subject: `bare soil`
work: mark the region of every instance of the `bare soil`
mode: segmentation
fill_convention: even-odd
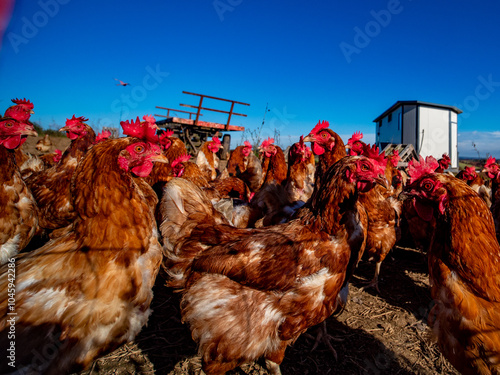
[[[352,280],[348,304],[340,316],[327,318],[326,325],[333,351],[323,342],[315,343],[319,326],[313,327],[288,348],[281,369],[283,375],[333,374],[423,374],[459,374],[442,355],[432,339],[426,318],[433,304],[429,289],[426,254],[416,249],[408,240],[397,245],[383,263],[379,285],[381,294],[374,289],[361,290],[365,283],[373,277],[374,264],[362,260]],[[133,341],[94,362],[90,369],[79,375],[138,374],[198,375],[200,371],[200,359],[197,355],[197,349],[187,326],[181,323],[179,308],[179,295],[164,286],[164,279],[161,272],[154,287],[153,312],[147,325]],[[241,366],[228,374],[268,374],[262,361]],[[36,155],[40,154],[34,147],[39,138],[29,137],[24,146],[25,150]],[[53,137],[54,148],[65,149],[69,143],[69,139]]]
[[[63,151],[67,148],[70,143],[70,139],[66,137],[50,137],[52,145],[47,153],[51,153],[55,151],[55,149],[59,149],[59,150]],[[33,137],[29,136],[23,145],[23,150],[34,155],[41,155],[46,153],[38,151],[35,147],[37,142],[44,137]]]

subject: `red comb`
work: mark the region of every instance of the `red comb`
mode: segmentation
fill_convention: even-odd
[[[320,121],[322,120],[318,121],[317,125],[312,129],[310,133],[313,134],[318,134],[320,131],[329,127],[329,122],[327,121]]]
[[[168,145],[172,142],[169,139],[169,137],[168,132],[163,132],[163,133],[159,135],[159,141],[161,145]]]
[[[399,152],[398,150],[394,150],[392,154],[388,158],[392,164],[394,168],[396,168],[400,159]]]
[[[16,99],[18,98],[10,100],[17,105],[23,105],[27,106],[31,109],[35,108],[34,107],[33,103],[32,103],[28,100],[24,98],[25,99]]]
[[[494,157],[490,156],[489,157],[487,160],[485,164],[485,168],[490,166],[496,163],[496,159]]]
[[[184,154],[186,155],[182,155],[174,160],[171,165],[173,167],[174,167],[179,164],[185,162],[189,160],[191,156],[188,154]]]
[[[164,131],[165,136],[168,137],[172,137],[174,135],[174,131],[172,129],[168,129]]]
[[[379,152],[379,149],[375,144],[370,147],[366,147],[364,151],[364,155],[374,160],[381,166],[385,167],[387,163],[387,159],[385,157],[385,153],[383,152]]]
[[[443,159],[447,161],[451,161],[450,156],[449,158],[448,154],[444,153],[442,156],[442,160]]]
[[[245,141],[244,144],[245,147],[248,148],[252,148],[252,146],[250,142],[249,141]]]
[[[362,133],[358,131],[357,133],[356,131],[348,141],[348,144],[351,144],[357,141],[362,139],[363,138],[363,134]]]
[[[150,115],[144,115],[142,119],[150,124],[156,125],[156,121],[154,117]]]
[[[124,121],[120,122],[121,127],[122,126],[124,134],[129,136],[147,140],[153,142],[158,142],[158,137],[156,134],[157,127],[154,121],[153,124],[150,119],[153,116],[144,116],[143,118],[147,121],[141,122],[138,116],[135,121],[131,120]]]
[[[262,148],[266,148],[271,145],[274,144],[274,139],[269,137],[270,138],[268,138],[262,142],[261,147]]]
[[[55,155],[53,156],[53,160],[56,164],[57,163],[61,160],[62,156],[62,151],[58,149],[55,149],[54,151]]]
[[[410,183],[411,183],[423,175],[430,173],[434,173],[439,166],[437,160],[432,156],[427,156],[425,160],[420,155],[420,161],[415,160],[411,160],[408,164],[407,171],[410,177]]]
[[[83,116],[78,117],[78,118],[73,115],[74,116],[70,119],[67,119],[66,122],[66,126],[70,126],[75,125],[79,123],[88,121],[88,119],[83,117]]]
[[[470,174],[475,174],[475,168],[472,166],[468,166],[466,167],[465,168],[466,172]]]
[[[95,143],[96,144],[107,139],[111,136],[111,132],[109,130],[105,130],[101,133],[100,133],[96,136]]]

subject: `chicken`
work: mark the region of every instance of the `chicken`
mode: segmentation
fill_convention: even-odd
[[[287,178],[279,185],[275,183],[270,184],[266,184],[256,193],[251,202],[249,211],[247,217],[247,227],[262,227],[284,223],[292,219],[296,212],[302,207],[312,194],[314,187],[314,179],[315,167],[314,156],[308,147],[304,144],[302,135],[300,141],[292,145],[289,150]]]
[[[216,153],[223,147],[218,137],[212,137],[212,141],[207,141],[203,143],[197,155],[196,159],[196,163],[200,168],[201,171],[206,174],[209,181],[213,181],[217,177],[219,165],[219,159]]]
[[[181,312],[183,321],[189,324],[194,339],[199,345],[203,371],[207,374],[222,374],[246,362],[264,357],[273,374],[280,374],[279,365],[283,359],[286,347],[308,328],[325,320],[341,305],[345,304],[347,283],[364,245],[364,239],[360,213],[356,202],[359,191],[367,191],[377,182],[383,183],[383,169],[372,160],[361,156],[344,158],[325,173],[325,181],[321,188],[315,190],[307,206],[298,218],[281,225],[259,229],[236,229],[226,224],[226,220],[211,207],[208,200],[199,189],[185,181],[174,179],[167,184],[161,204],[163,218],[160,228],[164,242],[165,268],[169,276],[167,285],[182,290]]]
[[[37,142],[35,148],[39,151],[45,153],[49,152],[51,148],[53,145],[48,134],[45,134],[45,136]]]
[[[429,323],[432,327],[441,351],[456,369],[463,374],[495,374],[500,372],[500,278],[500,247],[495,237],[492,216],[485,203],[466,183],[448,175],[435,172],[437,162],[434,160],[430,164],[423,162],[408,166],[408,170],[411,180],[402,193],[401,199],[407,199],[417,212],[420,223],[425,223],[429,230],[422,235],[426,236],[431,294],[435,304],[429,314]]]
[[[466,167],[457,174],[456,177],[461,179],[465,181],[472,189],[478,193],[485,202],[489,208],[491,205],[491,189],[486,186],[482,177],[478,174],[473,166]]]
[[[55,149],[53,153],[44,154],[39,157],[45,165],[45,168],[49,168],[59,163],[62,158],[62,151],[58,149]]]
[[[38,209],[33,196],[23,180],[16,164],[14,150],[19,147],[26,139],[30,135],[36,136],[37,134],[32,125],[9,118],[1,118],[0,123],[0,201],[2,207],[0,211],[0,264],[6,263],[8,259],[14,256],[28,244],[38,228]]]
[[[313,184],[311,182],[313,178],[308,174],[310,171],[307,166],[307,161],[296,162],[292,160],[294,164],[289,174],[290,169],[287,165],[283,152],[279,147],[274,145],[274,140],[269,138],[262,143],[260,149],[263,158],[262,163],[263,174],[262,185],[258,192],[253,197],[248,212],[241,211],[246,220],[238,220],[238,222],[246,223],[246,227],[262,227],[279,224],[289,221],[298,209],[303,206],[305,202],[312,193]],[[302,141],[302,145],[299,152],[304,153],[306,149]],[[300,159],[293,154],[292,159]],[[292,149],[298,151],[298,147]],[[305,181],[309,177],[310,181]],[[301,198],[305,200],[298,200]]]
[[[444,173],[444,171],[448,169],[451,164],[451,160],[448,154],[444,153],[440,159],[438,161],[439,166],[436,170],[437,173]]]
[[[4,117],[14,119],[20,122],[31,124],[29,121],[30,117],[34,112],[33,110],[34,106],[29,100],[23,99],[11,99],[14,104],[5,111]],[[31,170],[38,171],[43,169],[44,165],[38,158],[24,152],[21,145],[14,149],[17,167],[18,167],[23,178],[31,173]],[[29,168],[27,172],[23,171]]]
[[[357,131],[349,138],[347,146],[349,149],[349,155],[362,155],[366,147],[367,146],[365,142],[361,141],[363,137],[363,133]]]
[[[496,232],[497,239],[500,243],[500,166],[496,162],[495,158],[490,156],[487,161],[484,167],[483,172],[487,173],[488,176],[491,180],[491,195],[492,203],[490,209],[492,213]]]
[[[66,133],[71,142],[63,154],[60,161],[55,165],[38,173],[31,175],[26,181],[36,200],[40,210],[40,217],[39,224],[41,228],[50,231],[67,226],[75,219],[76,214],[73,204],[73,198],[71,190],[71,181],[78,164],[83,158],[95,141],[96,137],[95,133],[91,127],[85,123],[88,119],[73,116],[71,119],[67,119],[66,126],[58,130]]]
[[[184,155],[173,161],[171,165],[173,177],[180,177],[188,180],[198,187],[202,189],[204,193],[210,200],[216,209],[224,214],[231,224],[240,227],[246,227],[247,223],[242,217],[236,217],[241,215],[234,211],[234,205],[239,203],[248,208],[246,204],[252,199],[253,194],[245,183],[237,177],[230,177],[222,178],[219,176],[215,181],[208,181],[197,165],[189,161],[190,155]],[[242,202],[234,202],[234,198]]]
[[[398,199],[397,191],[392,185],[388,188],[382,188],[378,186],[365,193],[360,194],[359,201],[366,210],[368,217],[368,222],[367,239],[365,253],[369,261],[375,262],[375,271],[373,279],[364,288],[373,287],[380,293],[378,282],[382,263],[397,242],[401,237],[400,220],[401,212],[401,203]],[[365,155],[379,160],[380,163],[386,163],[385,176],[388,181],[394,181],[394,178],[397,174],[397,170],[392,163],[385,159],[383,153],[379,155],[377,146],[373,146]]]
[[[168,145],[163,147],[166,153],[165,155],[169,160],[173,160],[179,157],[188,153],[185,144],[178,138],[174,136],[172,130],[165,130],[160,136],[160,143],[164,142],[168,142]]]
[[[283,151],[279,146],[274,145],[274,138],[269,138],[263,141],[259,149],[262,159],[262,178],[261,189],[265,184],[269,184],[273,183],[279,185],[286,179],[287,173],[287,165]]]
[[[415,247],[425,252],[429,246],[429,239],[427,235],[430,231],[433,224],[433,219],[423,222],[420,218],[416,209],[411,200],[402,200],[402,222],[401,224],[402,238],[406,239],[409,237],[413,240]],[[439,164],[435,158],[431,156],[428,156],[424,159],[421,155],[419,160],[411,160],[408,164],[408,169],[411,170],[415,168],[419,168],[420,165],[426,165],[426,168],[430,171],[434,167],[434,171],[438,170]],[[409,183],[407,182],[405,186]]]
[[[158,139],[163,153],[171,163],[175,160],[187,154],[186,148],[183,142],[178,138],[173,136],[173,130],[159,131]],[[171,164],[158,163],[153,166],[151,174],[145,179],[155,190],[161,199],[161,192],[165,184],[173,177]]]
[[[301,135],[299,142],[295,143],[290,147],[288,155],[288,168],[287,177],[284,183],[287,193],[293,201],[301,201],[306,202],[310,197],[314,188],[315,160],[310,148],[305,145]]]
[[[245,141],[243,145],[236,147],[236,149],[231,152],[226,168],[223,172],[223,177],[226,172],[229,177],[237,177],[245,182],[252,192],[256,192],[261,188],[263,177],[262,164],[253,152],[253,148],[249,141]]]
[[[311,142],[312,146],[311,149],[315,155],[319,156],[319,160],[315,172],[315,187],[323,182],[324,176],[329,167],[344,157],[347,156],[345,144],[339,135],[329,128],[329,124],[328,121],[319,121],[318,123],[304,139],[304,142]]]
[[[76,168],[74,186],[76,219],[63,235],[50,241],[41,248],[21,254],[11,263],[0,268],[0,290],[7,291],[9,270],[15,263],[15,306],[8,301],[6,292],[0,296],[0,348],[8,348],[9,313],[15,312],[16,369],[22,373],[55,374],[69,373],[87,368],[98,357],[133,339],[147,321],[151,311],[152,289],[161,263],[162,253],[153,212],[157,199],[151,187],[141,179],[151,172],[153,161],[167,162],[157,145],[142,139],[130,137],[103,141],[91,148]],[[41,363],[32,359],[34,354],[45,353],[47,346],[54,351]],[[0,364],[0,374],[11,370],[5,359]]]
[[[385,156],[388,160],[388,169],[386,169],[386,177],[391,184],[394,189],[394,196],[398,196],[401,191],[402,191],[403,187],[408,179],[406,173],[397,168],[400,160],[400,156],[398,150],[393,150],[393,153]]]

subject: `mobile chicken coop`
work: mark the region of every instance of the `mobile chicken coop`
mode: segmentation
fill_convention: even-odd
[[[458,169],[458,148],[457,117],[462,111],[456,107],[413,100],[415,101],[398,101],[374,120],[376,124],[376,143],[379,148],[385,151],[396,148],[400,151],[402,165],[406,164],[412,158],[418,155],[425,157],[431,155],[437,159],[441,158],[444,153],[448,154],[451,160],[451,169]]]
[[[156,108],[166,110],[166,115],[155,114],[156,117],[165,118],[156,122],[158,126],[173,130],[175,135],[183,141],[191,154],[196,155],[201,145],[210,137],[222,135],[222,149],[219,156],[222,160],[226,160],[229,154],[230,146],[230,136],[229,132],[246,130],[243,126],[231,125],[232,116],[241,116],[246,117],[246,114],[238,113],[234,112],[234,105],[241,105],[250,106],[250,104],[223,98],[183,91],[184,94],[193,95],[199,97],[198,105],[180,104],[180,106],[194,109],[194,111],[187,111],[164,107],[156,106]],[[214,122],[204,121],[199,118],[204,115],[201,111],[210,111],[229,115],[225,124]],[[229,111],[205,107],[203,104],[205,99],[225,102],[230,103],[230,107]],[[185,117],[177,117],[180,112]]]

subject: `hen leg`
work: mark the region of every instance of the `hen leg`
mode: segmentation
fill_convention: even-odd
[[[323,342],[332,354],[337,362],[338,356],[336,351],[333,347],[331,343],[331,341],[335,341],[339,342],[344,340],[338,339],[328,334],[327,329],[327,324],[325,319],[319,326],[318,332],[315,339],[315,342],[311,350],[311,352],[315,350],[321,341],[322,342]],[[314,337],[308,334],[304,334],[306,335],[314,339]]]
[[[281,375],[280,367],[279,364],[276,363],[268,359],[266,359],[266,365],[267,369],[271,375]]]
[[[365,286],[360,289],[363,290],[373,287],[376,289],[379,294],[381,293],[378,286],[378,279],[380,272],[382,262],[380,261],[381,262],[377,262],[375,266],[375,273],[373,279],[369,282]]]

